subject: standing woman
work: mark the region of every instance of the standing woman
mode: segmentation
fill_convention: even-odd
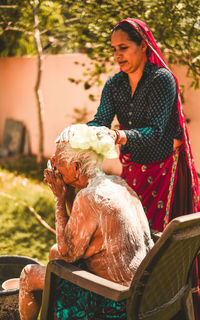
[[[144,22],[134,19],[126,19],[119,22],[112,31],[111,43],[115,59],[120,67],[120,72],[116,74],[107,81],[102,92],[100,105],[94,118],[88,125],[111,127],[114,116],[117,116],[120,126],[120,130],[113,130],[109,132],[120,146],[120,159],[123,169],[121,175],[140,197],[149,222],[152,229],[162,231],[173,217],[196,212],[200,209],[197,172],[195,168],[185,120],[181,104],[178,82],[176,78],[169,69],[157,45],[149,28]],[[198,315],[197,305],[200,309],[200,293],[197,275],[195,285],[197,291],[194,296],[196,317],[200,320],[200,310]]]

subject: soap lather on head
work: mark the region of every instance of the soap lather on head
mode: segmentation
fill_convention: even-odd
[[[64,129],[56,141],[56,154],[47,162],[47,167],[50,171],[54,169],[55,159],[55,155],[57,159],[70,163],[75,162],[80,162],[81,164],[80,169],[82,174],[87,174],[88,178],[92,177],[96,174],[97,170],[101,169],[103,158],[117,158],[118,156],[117,152],[115,148],[115,143],[112,137],[108,133],[108,129],[104,127],[94,127],[88,126],[84,124],[76,124],[68,127]]]

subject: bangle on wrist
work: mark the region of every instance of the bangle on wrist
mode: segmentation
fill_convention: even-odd
[[[120,133],[117,129],[113,129],[112,128],[113,132],[114,130],[117,136],[115,143],[116,144],[118,144],[119,143],[121,139]]]

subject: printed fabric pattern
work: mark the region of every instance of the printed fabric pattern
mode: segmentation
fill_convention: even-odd
[[[103,90],[100,105],[94,119],[87,124],[92,125],[97,124],[103,126],[110,127],[115,114],[128,139],[126,145],[121,146],[121,153],[125,155],[129,152],[131,161],[139,163],[151,162],[158,161],[166,158],[173,152],[173,136],[181,140],[182,136],[182,131],[179,123],[179,119],[177,110],[176,91],[176,83],[171,73],[164,68],[161,68],[147,61],[144,71],[132,98],[131,95],[131,90],[127,74],[122,71],[116,74],[107,81]]]
[[[170,220],[172,206],[177,175],[177,168],[178,160],[180,152],[180,148],[177,148],[170,157],[162,161],[155,162],[153,163],[139,164],[131,162],[128,154],[124,156],[121,155],[120,158],[123,167],[122,176],[127,182],[130,186],[138,195],[142,203],[143,207],[148,219],[151,229],[157,230],[162,232]]]
[[[185,156],[191,175],[191,184],[193,196],[192,199],[193,208],[193,212],[197,212],[200,210],[199,187],[198,182],[198,178],[194,163],[194,160],[189,139],[188,128],[187,130],[186,122],[183,110],[180,96],[179,87],[178,81],[172,72],[177,85],[177,100],[180,126],[183,128],[183,135],[182,139],[183,147],[185,152]],[[145,41],[152,51],[151,55],[149,59],[150,61],[158,66],[162,66],[171,72],[165,61],[165,60],[148,26],[144,22],[137,19],[125,19],[120,22],[125,21],[132,25],[134,29],[138,32]]]
[[[69,281],[58,278],[56,280],[56,313],[57,319],[62,320],[92,320],[103,319],[107,320],[112,319],[126,320],[126,300],[118,302],[111,300],[86,290],[76,285],[69,282]],[[82,259],[72,264],[85,270],[87,269],[84,261]]]
[[[113,319],[126,320],[126,301],[116,302],[93,293],[77,286],[65,280],[57,279],[56,304],[56,311],[57,319],[62,320],[77,320],[81,319],[82,320],[109,319]]]

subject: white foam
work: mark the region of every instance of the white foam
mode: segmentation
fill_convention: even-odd
[[[77,124],[68,127],[63,131],[57,141],[69,142],[72,148],[79,149],[90,149],[108,159],[117,158],[118,154],[115,147],[115,142],[113,138],[108,134],[109,129],[105,127],[98,127],[88,126],[85,124]]]

